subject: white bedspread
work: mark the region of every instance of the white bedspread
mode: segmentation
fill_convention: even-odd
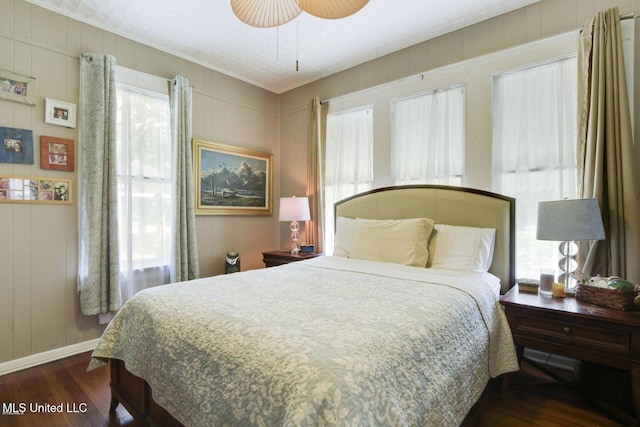
[[[492,281],[483,276],[332,257],[320,257],[308,261],[158,287],[138,293],[118,312],[95,349],[90,368],[98,366],[108,357],[124,360],[129,371],[147,380],[152,387],[154,399],[187,426],[452,426],[460,423],[481,394],[489,378],[518,369],[512,338]]]

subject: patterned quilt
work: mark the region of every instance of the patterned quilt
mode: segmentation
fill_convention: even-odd
[[[104,333],[94,353],[89,369],[102,365],[107,357],[124,360],[129,371],[147,380],[153,390],[154,399],[187,426],[458,426],[485,388],[488,378],[519,369],[507,321],[500,307],[495,285],[484,276],[333,257],[321,257],[278,267],[231,274],[158,287],[137,293],[117,314]]]

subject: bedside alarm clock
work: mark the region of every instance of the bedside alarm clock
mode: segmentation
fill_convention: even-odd
[[[315,246],[313,245],[301,245],[300,248],[300,253],[303,254],[311,254],[315,253]]]

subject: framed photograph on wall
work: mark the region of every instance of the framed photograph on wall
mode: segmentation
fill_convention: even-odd
[[[33,133],[31,130],[12,128],[0,127],[0,163],[30,164],[34,164]]]
[[[215,215],[270,215],[272,211],[272,173],[273,154],[229,145],[194,139],[194,161],[196,196],[196,214]]]
[[[74,142],[72,139],[60,138],[49,136],[41,136],[41,168],[44,169],[66,171],[74,171]]]
[[[68,179],[5,175],[0,174],[0,203],[33,203],[56,204],[72,204],[72,181]]]
[[[45,123],[72,128],[76,128],[76,105],[74,104],[46,98],[45,103]]]
[[[4,70],[0,70],[0,80],[1,86],[0,95],[0,99],[35,106],[37,99],[37,87],[35,78],[19,74]]]

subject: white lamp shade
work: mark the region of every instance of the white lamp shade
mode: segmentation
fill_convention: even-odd
[[[295,0],[231,0],[231,6],[234,13],[241,21],[249,25],[262,28],[279,26],[288,22],[296,18],[302,11],[297,5]]]
[[[308,13],[319,18],[332,19],[337,19],[346,17],[355,13],[361,9],[367,4],[369,0],[231,0],[231,6],[234,13],[241,21],[249,25],[262,28],[279,26],[288,22],[296,18],[303,10]]]
[[[349,16],[355,13],[364,7],[368,2],[368,0],[298,0],[298,6],[306,12],[317,17],[328,19],[337,19]]]
[[[279,221],[305,221],[310,219],[310,214],[308,198],[306,197],[286,197],[280,198]]]
[[[605,234],[598,202],[594,197],[587,199],[579,199],[539,202],[538,209],[537,240],[564,241],[605,240]]]

